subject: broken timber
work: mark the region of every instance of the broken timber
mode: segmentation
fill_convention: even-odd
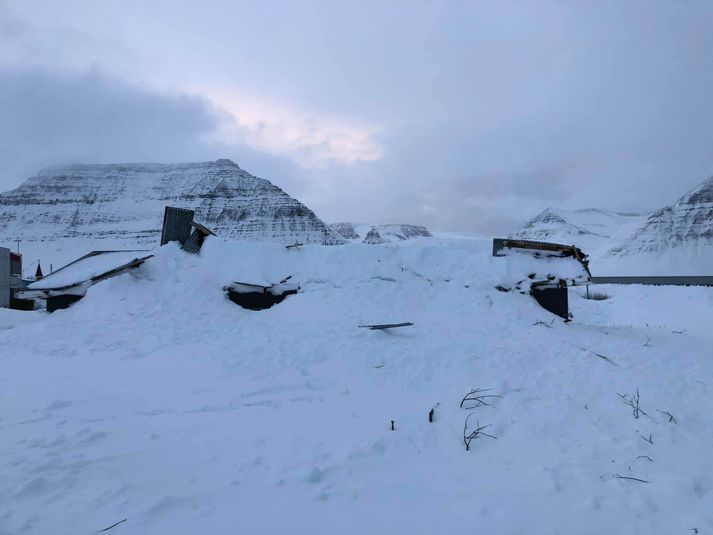
[[[385,324],[363,325],[357,326],[360,328],[367,328],[371,330],[384,330],[393,328],[397,328],[411,326],[415,324],[411,322],[403,322],[405,323]]]

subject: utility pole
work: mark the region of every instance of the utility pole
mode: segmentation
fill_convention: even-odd
[[[17,254],[20,254],[20,244],[21,240],[19,239],[17,239],[13,241],[15,241],[17,245]]]

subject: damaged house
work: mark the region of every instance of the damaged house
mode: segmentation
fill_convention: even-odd
[[[591,282],[591,275],[586,254],[577,247],[553,243],[514,239],[493,239],[493,257],[506,257],[510,279],[495,287],[501,291],[515,291],[530,295],[545,309],[567,321],[572,317],[569,311],[568,286],[582,285]]]
[[[83,298],[90,287],[97,283],[124,273],[139,266],[153,256],[146,251],[93,251],[72,262],[37,281],[30,284],[26,287],[25,292],[28,296],[46,300],[46,306],[48,312],[66,308]]]

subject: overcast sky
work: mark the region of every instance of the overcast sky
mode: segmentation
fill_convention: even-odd
[[[177,162],[230,158],[248,171],[268,179],[311,207],[326,221],[413,222],[438,230],[505,233],[548,206],[564,208],[602,207],[622,211],[647,212],[668,203],[713,173],[713,2],[635,0],[538,2],[296,1],[78,1],[0,0],[0,191],[14,188],[44,165],[75,162]]]

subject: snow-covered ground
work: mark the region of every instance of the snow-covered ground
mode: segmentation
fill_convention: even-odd
[[[0,311],[0,534],[90,534],[127,519],[109,530],[109,534],[284,533],[446,533],[450,534],[573,533],[709,533],[713,528],[713,373],[712,288],[595,287],[612,297],[603,301],[584,300],[582,286],[569,291],[574,321],[565,325],[523,294],[498,292],[493,287],[513,276],[508,259],[491,257],[491,240],[462,238],[415,240],[396,245],[306,246],[298,252],[275,244],[239,243],[209,238],[200,256],[187,255],[171,244],[137,270],[94,286],[80,303],[55,313]],[[271,309],[254,313],[228,301],[221,289],[228,281],[276,282],[291,274],[303,290]],[[475,388],[489,388],[491,406],[460,408],[462,396]],[[472,413],[469,423],[491,426],[465,450],[463,422]],[[386,332],[357,328],[359,324],[412,321],[415,326]],[[638,419],[617,394],[632,395],[639,391],[642,413]],[[428,423],[428,411],[435,407],[435,422]]]

